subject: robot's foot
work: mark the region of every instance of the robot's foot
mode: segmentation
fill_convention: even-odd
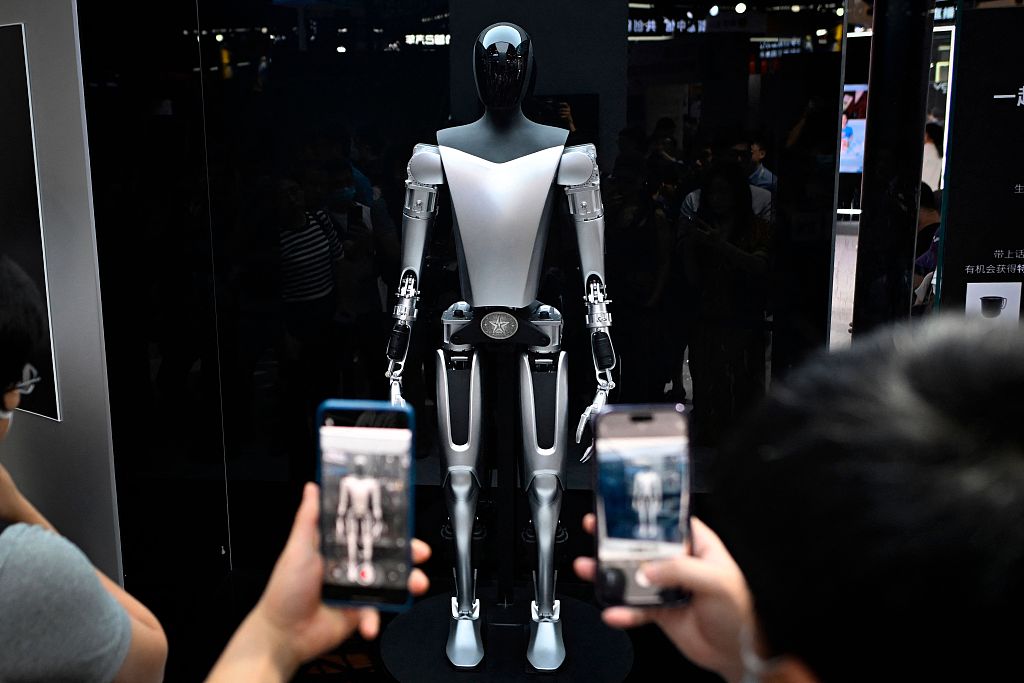
[[[540,671],[549,671],[558,670],[565,658],[565,650],[560,619],[560,601],[554,600],[553,616],[539,616],[537,602],[531,602],[531,615],[530,634],[527,652],[527,659],[534,668]]]
[[[359,576],[359,571],[358,566],[354,563],[350,562],[347,566],[347,572],[346,576],[347,580],[351,583],[357,583]]]
[[[451,602],[452,608],[452,613],[446,649],[447,657],[456,668],[471,668],[477,666],[483,658],[484,653],[481,632],[480,607],[479,599],[474,600],[472,614],[459,613],[457,597],[453,597]]]
[[[366,562],[359,565],[355,580],[359,585],[366,586],[373,584],[376,579],[376,572],[372,563]]]

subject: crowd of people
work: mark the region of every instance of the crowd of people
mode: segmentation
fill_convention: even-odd
[[[818,355],[777,385],[723,446],[715,473],[715,531],[695,517],[692,521],[692,552],[642,568],[653,584],[684,587],[693,595],[688,604],[667,608],[608,608],[604,621],[624,629],[653,621],[689,659],[731,681],[996,680],[1016,671],[1017,614],[1024,605],[1024,531],[1024,434],[1019,426],[1024,392],[1024,339],[1018,329],[996,329],[958,319],[936,319],[926,324],[879,331],[845,351]],[[0,600],[0,680],[160,681],[167,655],[167,640],[153,613],[99,571],[32,506],[0,464]],[[318,489],[308,484],[290,536],[259,602],[235,633],[209,676],[209,681],[286,681],[302,662],[340,643],[358,629],[364,637],[376,636],[380,619],[371,608],[337,609],[321,602],[322,559],[318,548]],[[23,369],[43,329],[41,297],[22,270],[0,256],[0,383],[3,388],[0,437],[8,432],[25,385]],[[578,558],[575,570],[590,579],[596,568],[591,558]],[[417,570],[410,577],[410,591],[423,594],[427,578]],[[413,559],[424,561],[431,550],[416,540]]]
[[[690,155],[680,149],[671,119],[661,119],[649,137],[637,129],[625,129],[619,136],[620,153],[603,185],[606,214],[607,264],[609,284],[616,296],[616,325],[632,332],[617,343],[622,360],[620,401],[687,400],[692,404],[693,439],[701,445],[716,445],[730,424],[764,393],[769,306],[767,295],[778,177],[765,165],[768,145],[761,137],[724,133],[705,145],[694,139]],[[687,356],[693,395],[685,395],[683,364]]]

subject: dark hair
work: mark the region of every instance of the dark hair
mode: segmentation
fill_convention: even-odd
[[[6,391],[21,379],[24,365],[30,361],[44,336],[45,324],[45,311],[39,291],[25,272],[15,262],[0,253],[0,390]]]
[[[943,157],[944,153],[943,146],[943,127],[936,123],[931,122],[926,124],[925,128],[928,136],[931,139],[935,146],[939,157]]]
[[[938,210],[938,205],[934,193],[928,184],[922,181],[920,191],[920,209],[927,209]]]
[[[798,656],[824,681],[999,680],[998,672],[1017,671],[1020,628],[1010,626],[1024,610],[1024,338],[1018,329],[997,329],[952,317],[898,330],[883,330],[841,352],[819,356],[778,385],[718,457],[715,496],[721,533],[749,582],[764,640],[772,653]]]

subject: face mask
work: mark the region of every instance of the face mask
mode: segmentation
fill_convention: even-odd
[[[355,197],[356,191],[353,185],[333,191],[332,198],[335,202],[351,202]]]

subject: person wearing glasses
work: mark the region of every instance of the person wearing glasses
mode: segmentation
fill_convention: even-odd
[[[94,567],[82,551],[58,533],[51,524],[20,491],[3,463],[4,450],[0,445],[0,681],[161,682],[167,655],[167,641],[160,623],[145,606]],[[22,269],[7,257],[0,254],[0,441],[9,433],[22,396],[31,393],[41,378],[29,362],[44,335],[45,314],[40,293]]]

